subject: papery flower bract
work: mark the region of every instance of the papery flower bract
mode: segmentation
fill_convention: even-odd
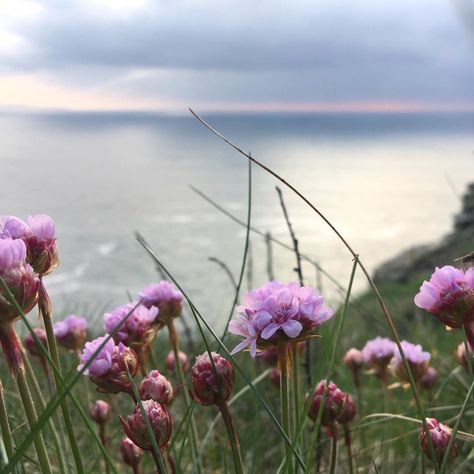
[[[54,333],[58,343],[63,347],[69,350],[79,350],[84,344],[87,337],[87,320],[75,315],[69,315],[64,319],[55,323],[54,326]]]
[[[160,449],[164,448],[167,444],[171,436],[172,428],[172,423],[171,416],[166,406],[159,403],[153,400],[142,401],[144,411],[148,419],[157,444]],[[127,417],[127,421],[120,417],[123,428],[128,437],[138,446],[143,449],[151,451],[153,448],[152,442],[149,437],[144,418],[141,411],[141,407],[137,405],[133,413]]]
[[[265,349],[269,346],[275,345],[279,340],[291,341],[297,338],[303,339],[317,327],[333,316],[333,311],[323,303],[323,298],[313,288],[303,287],[296,283],[284,284],[276,281],[272,281],[261,287],[243,295],[243,305],[237,308],[239,315],[229,323],[229,332],[246,338],[232,350],[232,354],[248,347],[252,356],[255,357],[258,347]]]
[[[219,404],[227,401],[230,397],[232,390],[235,377],[234,370],[229,361],[217,353],[212,352],[213,367],[209,354],[207,352],[196,357],[196,361],[192,369],[192,383],[193,389],[192,394],[195,401],[202,405],[206,405]],[[217,380],[214,374],[214,367],[217,378]]]
[[[110,312],[104,315],[104,328],[106,332],[111,332],[123,321],[124,321],[114,336],[115,342],[121,342],[139,351],[150,344],[156,336],[156,328],[152,325],[159,311],[156,307],[147,308],[139,303],[138,307],[136,302],[131,303],[122,305]]]
[[[168,406],[174,398],[174,391],[172,385],[168,379],[157,370],[153,370],[141,381],[139,388],[139,395],[142,400],[146,400],[151,399]]]
[[[373,369],[376,376],[383,378],[385,376],[387,367],[389,363],[394,355],[396,346],[394,342],[387,338],[375,337],[377,338],[367,341],[367,342],[362,350],[363,359],[365,364]]]
[[[35,339],[31,333],[28,333],[24,339],[24,345],[27,351],[31,356],[40,357],[44,357],[44,356]],[[39,327],[32,329],[36,335],[43,345],[47,351],[47,337],[46,333],[44,329]]]
[[[441,464],[445,454],[447,447],[452,435],[452,429],[446,425],[438,422],[435,418],[426,418],[426,422],[432,442],[434,451],[435,459],[433,459],[429,444],[428,438],[423,427],[421,429],[419,436],[419,441],[425,455],[434,462]],[[454,442],[450,454],[449,460],[452,461],[457,457],[458,451],[456,442]]]
[[[121,343],[116,344],[112,338],[106,342],[104,346],[83,373],[88,376],[97,386],[98,391],[107,393],[130,392],[131,388],[127,373],[127,369],[131,376],[135,376],[138,369],[138,360],[134,351],[130,348]],[[86,343],[80,358],[81,363],[78,367],[78,370],[82,370],[85,364],[91,359],[97,350],[105,340],[107,336],[103,336]]]
[[[421,345],[416,345],[405,341],[401,341],[401,345],[404,353],[413,375],[415,381],[419,381],[425,373],[431,358],[430,353],[424,352]],[[397,346],[395,346],[394,355],[390,363],[390,369],[400,380],[408,382],[409,378],[404,366],[401,354]]]
[[[94,405],[90,409],[90,415],[92,420],[96,423],[100,425],[105,423],[111,419],[112,415],[112,408],[110,404],[102,400],[97,400]]]
[[[190,367],[190,363],[188,357],[183,351],[179,351],[178,354],[180,364],[183,371],[183,372],[187,372],[188,371]],[[167,355],[166,360],[166,364],[168,371],[173,372],[174,372],[176,368],[175,365],[175,356],[173,351],[170,351]]]
[[[462,325],[469,324],[474,321],[474,268],[469,268],[466,272],[448,265],[441,268],[436,268],[429,281],[424,281],[419,292],[414,299],[415,304],[420,308],[424,309],[435,316],[445,325],[452,328],[460,328]]]
[[[24,313],[28,313],[37,303],[39,284],[39,280],[33,269],[29,264],[25,263],[26,253],[26,248],[25,244],[22,240],[0,239],[0,274],[21,309]],[[20,316],[15,304],[10,303],[7,292],[1,284],[0,289],[0,323],[10,322],[16,319]]]
[[[169,281],[164,280],[158,283],[149,285],[143,289],[138,298],[141,303],[148,308],[157,307],[159,311],[156,321],[159,324],[166,324],[169,320],[180,316],[182,311],[182,302],[183,296]]]
[[[143,454],[143,450],[134,443],[131,439],[127,437],[127,438],[123,439],[120,446],[120,450],[124,463],[132,467],[137,466],[140,462],[141,458]]]

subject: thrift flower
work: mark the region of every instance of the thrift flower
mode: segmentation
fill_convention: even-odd
[[[468,358],[467,360],[466,354],[466,350],[464,342],[461,342],[458,346],[456,351],[456,355],[459,363],[466,371],[469,371]],[[469,354],[471,359],[471,365],[474,370],[474,357],[472,353],[472,350],[469,350]]]
[[[189,360],[187,356],[184,352],[180,351],[179,350],[178,355],[180,364],[182,368],[183,372],[187,372],[190,368],[190,364]],[[168,371],[173,372],[175,371],[175,359],[174,352],[170,351],[167,356],[166,359],[166,364]]]
[[[120,450],[124,463],[134,468],[134,472],[138,472],[137,466],[140,464],[141,458],[143,454],[143,450],[134,443],[131,439],[127,437],[122,441],[120,446]]]
[[[171,416],[166,406],[159,403],[153,400],[146,400],[142,402],[144,411],[150,423],[157,444],[160,449],[165,448],[171,436],[172,426]],[[149,451],[153,450],[153,446],[148,434],[144,418],[141,411],[141,407],[137,405],[133,413],[127,417],[127,421],[120,417],[123,428],[128,437],[138,446],[143,449]]]
[[[244,337],[243,341],[235,347],[231,353],[235,353],[248,347],[252,356],[255,357],[258,348],[265,348],[276,345],[280,341],[303,340],[318,326],[322,324],[333,316],[333,311],[323,303],[323,297],[318,294],[316,290],[308,287],[302,287],[297,283],[284,284],[274,281],[259,288],[251,291],[243,296],[243,305],[237,308],[238,314],[237,318],[231,321],[229,325],[229,332]]]
[[[112,417],[112,408],[110,404],[102,400],[97,400],[94,405],[90,409],[90,415],[92,420],[96,423],[100,425],[105,423],[109,421]]]
[[[123,323],[114,337],[115,342],[121,342],[137,350],[141,350],[152,342],[156,335],[156,328],[152,326],[159,310],[155,307],[147,308],[141,304],[137,306],[137,302],[132,302],[118,307],[111,312],[104,315],[104,328],[106,332],[111,332],[123,321]]]
[[[36,357],[43,358],[44,356],[42,352],[32,334],[28,333],[24,339],[24,344],[27,351],[30,355]],[[32,329],[45,348],[47,348],[47,336],[45,330],[39,327]]]
[[[428,367],[425,373],[422,377],[420,381],[420,387],[425,390],[430,390],[436,386],[439,377],[437,371],[432,367]]]
[[[421,345],[416,345],[405,341],[401,341],[401,345],[404,353],[412,372],[415,381],[420,381],[427,369],[431,356],[428,352],[424,352]],[[395,375],[402,380],[408,382],[409,378],[406,372],[403,362],[401,354],[396,345],[395,347],[394,356],[390,363],[390,368]]]
[[[54,332],[57,342],[66,349],[75,351],[83,347],[87,337],[87,322],[86,320],[75,315],[69,315],[65,319],[54,324]]]
[[[451,438],[452,429],[433,418],[425,418],[433,446],[435,459],[432,456],[427,435],[423,427],[421,429],[419,436],[419,441],[425,455],[434,462],[441,464],[447,448],[447,446]],[[458,451],[456,441],[452,447],[449,460],[452,461],[457,457]]]
[[[138,360],[134,351],[120,342],[116,345],[113,339],[109,339],[105,345],[95,357],[83,373],[88,376],[97,386],[97,390],[101,392],[111,393],[126,392],[130,393],[131,389],[130,383],[128,378],[127,369],[132,377],[135,376],[138,369]],[[86,363],[91,360],[94,354],[108,336],[103,336],[86,343],[80,358],[81,363],[78,367],[78,370],[82,370]]]
[[[376,376],[383,379],[386,377],[386,371],[388,365],[395,353],[396,345],[394,342],[386,338],[378,337],[367,342],[362,350],[362,356],[365,364],[371,368]]]
[[[441,268],[436,268],[429,282],[425,281],[420,288],[419,292],[415,297],[414,302],[418,307],[426,310],[438,318],[442,323],[451,328],[459,328],[464,325],[468,325],[474,321],[474,268],[469,268],[466,272],[448,265]]]
[[[157,370],[152,370],[142,381],[139,387],[140,398],[143,400],[151,399],[168,406],[172,401],[174,397],[174,391],[170,381]]]
[[[195,401],[202,405],[218,405],[228,400],[231,394],[235,377],[234,370],[229,361],[213,351],[212,354],[213,366],[207,352],[196,357],[196,361],[192,369],[192,382],[193,390],[192,394]],[[217,377],[217,381],[214,373],[214,366]]]
[[[152,284],[144,288],[139,295],[139,299],[141,303],[148,308],[155,307],[159,309],[159,311],[156,323],[160,325],[166,325],[169,320],[180,316],[182,311],[182,303],[183,295],[169,282],[164,280],[156,284]]]

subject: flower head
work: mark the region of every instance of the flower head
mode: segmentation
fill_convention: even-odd
[[[69,350],[77,350],[83,346],[87,337],[87,323],[86,319],[73,315],[69,315],[65,319],[54,324],[54,333],[57,340],[60,345]]]
[[[147,308],[140,304],[137,307],[137,302],[122,305],[104,315],[104,328],[106,332],[112,332],[123,320],[123,323],[114,337],[115,342],[122,342],[135,349],[139,350],[147,346],[152,342],[156,335],[156,328],[152,326],[159,310],[155,307]]]
[[[24,345],[28,352],[31,356],[40,357],[44,357],[44,356],[39,347],[35,339],[32,334],[28,333],[24,339]],[[39,327],[32,329],[45,348],[47,347],[47,336],[45,330]]]
[[[468,324],[474,321],[474,268],[469,268],[465,273],[462,269],[457,269],[451,266],[445,266],[441,268],[436,268],[429,281],[425,281],[420,288],[419,292],[415,297],[414,302],[418,307],[426,310],[435,316],[445,325],[452,328],[458,328],[465,324]]]
[[[153,400],[145,400],[142,403],[145,414],[147,416],[157,444],[159,448],[164,448],[167,444],[171,436],[172,426],[171,416],[166,406],[159,403]],[[136,445],[145,450],[152,450],[153,446],[148,434],[145,421],[141,411],[141,407],[137,405],[133,413],[127,417],[127,422],[121,417],[120,419],[125,432],[127,435]]]
[[[302,340],[317,327],[333,316],[333,311],[323,303],[323,297],[318,294],[316,290],[308,287],[302,287],[296,283],[284,284],[274,281],[259,288],[251,291],[243,296],[243,305],[237,308],[239,314],[236,319],[232,320],[229,325],[229,332],[246,338],[231,353],[235,353],[248,347],[252,356],[256,355],[257,347],[264,348],[275,345],[279,340],[291,341],[297,338]]]
[[[431,390],[437,383],[439,377],[437,371],[432,367],[428,367],[425,372],[420,381],[420,387],[425,390]]]
[[[321,425],[328,427],[332,427],[337,422],[344,424],[349,423],[354,417],[356,412],[355,405],[351,396],[339,389],[333,381],[328,384],[326,380],[322,380],[317,385],[313,394],[308,415],[315,422],[323,399],[324,392],[327,385],[327,393],[321,417]]]
[[[21,309],[24,313],[28,313],[37,304],[39,285],[39,280],[33,269],[29,264],[25,263],[26,253],[26,246],[22,240],[13,240],[8,238],[6,239],[0,239],[0,274]],[[0,322],[9,322],[19,318],[19,313],[15,304],[10,303],[7,292],[2,285],[0,288]]]
[[[31,233],[31,229],[20,219],[14,216],[0,216],[0,238],[21,239],[25,237]]]
[[[434,462],[441,463],[443,459],[449,442],[451,438],[452,430],[447,425],[440,423],[435,418],[426,418],[426,422],[433,445],[435,460],[432,456],[427,435],[423,427],[421,429],[419,436],[419,441],[425,455]],[[456,443],[454,443],[450,454],[450,461],[453,461],[457,457],[458,451]]]
[[[180,351],[179,350],[178,355],[179,361],[183,372],[187,372],[190,368],[190,364],[189,360],[187,356],[184,352]],[[169,372],[174,372],[175,370],[175,359],[174,352],[170,351],[167,356],[166,359],[166,365]]]
[[[151,399],[168,406],[174,398],[174,390],[169,380],[157,370],[152,370],[142,381],[139,387],[140,398],[143,400]]]
[[[350,371],[354,372],[358,372],[362,367],[364,362],[363,357],[362,351],[354,348],[350,348],[345,354],[343,358],[343,362]]]
[[[456,351],[456,355],[459,363],[466,371],[469,371],[469,367],[468,360],[466,356],[466,347],[464,342],[461,342],[458,346]],[[471,365],[474,369],[474,357],[468,345],[469,350],[469,354],[471,359]]]
[[[206,405],[219,404],[228,400],[231,394],[235,376],[233,367],[228,360],[213,351],[212,354],[213,365],[207,352],[196,357],[196,361],[192,369],[192,382],[193,390],[192,394],[196,402],[202,405]]]
[[[387,367],[395,352],[396,344],[392,341],[386,338],[377,337],[377,338],[368,341],[362,350],[362,356],[365,364],[372,368],[374,371],[375,375],[381,378],[385,377]]]
[[[59,263],[58,253],[56,245],[55,228],[54,221],[47,215],[39,214],[41,215],[28,216],[27,223],[30,230],[23,238],[27,246],[28,254],[28,261],[39,275],[46,275],[52,272]]]
[[[113,339],[109,339],[92,361],[83,373],[88,376],[97,386],[97,391],[110,393],[129,392],[131,389],[127,370],[133,378],[138,369],[138,360],[134,351],[130,348],[120,343],[116,345]],[[81,364],[78,366],[78,370],[82,370],[86,363],[93,358],[94,354],[104,342],[107,336],[103,336],[86,343],[83,351],[80,357]]]
[[[431,356],[429,352],[424,352],[421,345],[416,345],[405,341],[401,341],[401,345],[404,353],[416,381],[420,381],[427,369]],[[404,366],[401,354],[397,346],[395,346],[394,355],[390,363],[390,368],[397,377],[404,381],[410,381]]]
[[[182,311],[182,303],[183,295],[169,282],[165,280],[145,287],[139,295],[139,299],[141,303],[148,308],[155,307],[159,309],[159,313],[156,321],[159,325],[166,324],[168,320],[180,316]]]
[[[92,420],[96,423],[100,425],[105,423],[111,419],[112,415],[112,408],[110,404],[102,400],[97,400],[94,405],[90,409],[90,415]]]
[[[120,450],[124,463],[132,467],[137,466],[140,462],[141,458],[143,454],[143,450],[134,443],[131,439],[127,437],[127,438],[123,439],[120,446]]]

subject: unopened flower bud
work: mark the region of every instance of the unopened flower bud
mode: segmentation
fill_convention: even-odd
[[[87,321],[83,318],[78,317],[75,315],[70,315],[63,320],[54,324],[54,333],[58,343],[60,345],[67,350],[76,351],[83,347],[87,337]]]
[[[466,350],[465,343],[463,342],[458,345],[456,353],[459,364],[467,371],[469,370],[469,366],[468,361],[466,355]],[[474,357],[470,349],[469,352],[471,360],[471,365],[474,370]]]
[[[153,400],[145,400],[142,403],[145,414],[147,416],[157,444],[160,449],[166,446],[171,436],[172,426],[172,422],[170,414],[166,406],[159,403]],[[145,450],[153,450],[153,445],[147,432],[146,424],[141,411],[141,407],[137,405],[133,413],[127,417],[127,422],[121,417],[120,419],[125,432],[127,435],[136,445]]]
[[[137,466],[140,462],[141,458],[143,454],[143,450],[134,443],[131,439],[127,437],[121,443],[120,450],[124,463],[132,467]]]
[[[141,400],[146,400],[151,399],[165,405],[169,405],[174,397],[174,391],[172,385],[168,379],[157,370],[152,370],[142,381],[139,387],[139,392]]]
[[[362,351],[354,348],[350,348],[345,354],[343,358],[343,362],[349,370],[355,373],[359,372],[362,367],[364,362],[363,360]]]
[[[420,387],[425,390],[430,390],[436,386],[439,377],[437,371],[432,367],[428,367],[425,373],[422,377],[420,381]]]
[[[138,360],[134,351],[120,343],[116,345],[113,339],[109,339],[99,352],[93,359],[94,354],[103,343],[107,336],[103,336],[85,344],[85,347],[80,357],[81,364],[77,367],[80,371],[88,361],[93,358],[92,362],[90,364],[83,373],[88,376],[97,386],[97,390],[101,392],[112,393],[125,392],[130,393],[131,387],[129,380],[128,371],[132,377],[136,375],[138,368]]]
[[[90,409],[90,415],[92,420],[96,423],[100,425],[106,423],[111,419],[112,415],[112,408],[110,404],[102,400],[97,400],[94,405]]]
[[[220,404],[228,400],[231,394],[235,377],[234,370],[229,361],[218,354],[219,353],[212,352],[213,365],[207,352],[196,357],[196,361],[192,369],[192,374],[193,396],[196,402],[202,405]]]
[[[452,430],[448,426],[438,422],[435,418],[427,418],[426,422],[432,442],[434,454],[434,460],[431,452],[427,435],[423,427],[421,429],[419,436],[419,441],[422,449],[425,455],[434,462],[441,464],[442,461],[446,452],[447,447],[452,435]],[[458,451],[456,442],[454,442],[450,454],[449,460],[452,461],[457,457]]]
[[[180,364],[183,371],[183,372],[187,372],[190,368],[190,364],[189,360],[187,356],[184,352],[180,351],[178,353]],[[174,352],[170,351],[167,356],[166,359],[166,364],[168,371],[173,372],[175,371],[175,359]]]
[[[24,339],[24,344],[27,351],[29,355],[36,357],[44,357],[44,356],[35,339],[31,333],[28,333]],[[45,330],[39,327],[33,329],[35,334],[38,338],[45,348],[47,348],[47,336]]]

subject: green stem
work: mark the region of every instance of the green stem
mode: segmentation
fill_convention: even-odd
[[[235,469],[235,474],[243,474],[243,469],[242,460],[241,456],[239,442],[235,430],[232,417],[227,403],[228,402],[224,401],[218,405],[218,406],[225,424],[227,431],[232,450],[233,457]]]
[[[352,451],[352,447],[350,431],[347,424],[344,424],[344,435],[345,443],[347,450],[348,462],[349,474],[354,474],[354,469]]]
[[[335,474],[337,465],[337,456],[338,446],[337,439],[336,428],[335,428],[331,430],[333,432],[331,438],[331,448],[330,459],[329,474]]]
[[[58,369],[58,372],[54,371],[54,377],[56,389],[59,394],[62,390],[62,373],[58,350],[55,337],[51,316],[48,311],[39,311],[42,313],[45,330],[47,335],[48,347],[52,360]],[[84,471],[81,454],[78,445],[74,430],[69,406],[66,398],[62,398],[60,404],[67,435],[69,439],[70,444],[77,472],[80,474],[84,474]]]
[[[289,377],[290,379],[289,368],[290,363],[287,343],[284,342],[278,345],[278,362],[280,373],[280,386],[281,408],[282,427],[287,435],[289,440],[291,440],[290,427],[289,392]],[[287,473],[292,474],[293,472],[292,449],[289,441],[285,441],[285,461]]]
[[[191,402],[189,394],[187,389],[183,370],[179,356],[179,337],[176,330],[173,319],[169,319],[167,323],[170,344],[173,351],[175,362],[175,367],[179,383],[182,385],[185,404],[185,412],[190,409]],[[193,415],[191,412],[190,419],[190,441],[193,460],[196,464],[198,474],[201,474],[201,462],[198,453],[197,443],[198,435]]]
[[[29,360],[27,356],[25,356],[24,361],[27,375],[31,382],[31,386],[35,399],[38,404],[41,411],[45,411],[46,404],[36,377]],[[61,474],[67,473],[67,467],[64,456],[64,450],[61,445],[60,438],[52,417],[47,422],[53,437],[53,442],[55,446],[56,455],[58,456],[59,466]],[[57,419],[54,420],[57,422]]]
[[[292,343],[291,348],[292,369],[293,373],[292,382],[293,395],[292,399],[294,416],[293,430],[296,434],[298,431],[298,424],[300,420],[300,402],[299,371],[300,373],[299,366],[298,347],[297,343]],[[295,471],[298,472],[298,465],[295,459]],[[295,439],[295,448],[297,449],[300,447]],[[307,349],[305,350],[309,351],[309,343]]]
[[[13,442],[10,429],[7,411],[4,395],[3,383],[0,378],[0,425],[5,448],[9,462],[13,456]]]
[[[16,380],[30,429],[37,423],[37,416],[28,386],[24,367],[22,365],[16,372]],[[41,470],[43,474],[50,474],[52,473],[42,434],[38,433],[34,442]]]
[[[105,449],[107,443],[106,428],[106,424],[107,423],[103,422],[99,424],[99,434],[101,442]],[[108,461],[106,457],[104,457],[105,467],[105,474],[109,474],[110,472]]]

